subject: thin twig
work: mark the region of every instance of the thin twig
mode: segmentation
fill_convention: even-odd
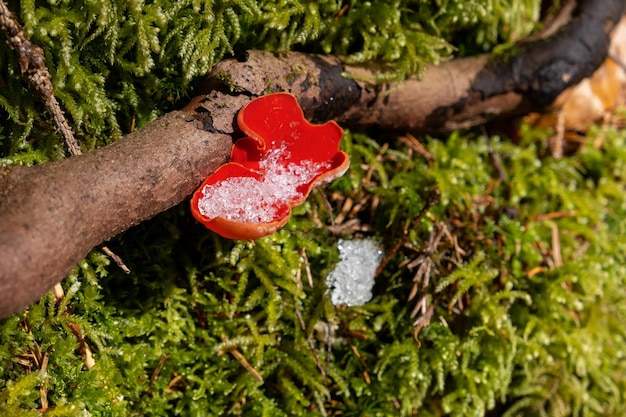
[[[167,358],[167,354],[162,354],[161,358],[157,366],[153,372],[149,380],[150,385],[153,385],[157,378],[158,378],[159,374],[163,367],[165,363]]]
[[[418,141],[416,137],[409,133],[405,134],[405,135],[398,138],[399,142],[404,144],[410,149],[414,151],[420,155],[429,163],[435,162],[435,157],[430,153],[424,145]]]
[[[31,88],[40,96],[46,107],[51,112],[57,132],[64,138],[70,154],[74,156],[81,154],[80,147],[74,136],[71,128],[53,92],[52,78],[45,64],[44,50],[29,39],[13,14],[8,8],[4,1],[0,1],[0,29],[4,32],[8,45],[16,53],[21,72],[26,77]]]
[[[256,379],[260,382],[263,382],[263,378],[261,374],[251,365],[243,355],[243,354],[238,351],[237,348],[234,347],[226,350],[239,361],[244,368]],[[221,336],[222,342],[228,341],[228,338]],[[222,355],[225,351],[219,351],[218,356]]]
[[[421,343],[419,339],[419,334],[422,329],[430,325],[430,322],[433,316],[434,312],[434,306],[430,305],[426,311],[413,323],[414,327],[413,337],[416,344],[417,344],[418,348],[421,347]]]
[[[319,189],[315,189],[314,191],[320,198],[325,209],[329,216],[331,225],[333,225],[334,226],[336,222],[333,213],[332,207],[325,193],[323,192]]]
[[[557,112],[556,132],[554,137],[550,138],[549,142],[550,148],[552,155],[555,159],[559,159],[563,157],[564,152],[565,132],[566,128],[565,123],[565,112],[560,108]]]
[[[302,329],[306,336],[306,340],[309,347],[316,362],[318,368],[323,376],[326,376],[326,372],[322,366],[322,365],[312,340],[310,336],[306,333],[306,326],[303,318],[298,306],[294,303],[295,312]]]
[[[54,94],[51,74],[46,66],[44,50],[39,46],[30,40],[13,14],[8,8],[5,2],[0,0],[0,27],[6,38],[8,45],[16,53],[21,73],[26,76],[30,87],[36,92],[52,116],[56,130],[63,138],[71,156],[81,155],[82,152],[69,123]],[[103,245],[102,250],[115,261],[118,266],[126,273],[131,272],[119,256],[115,254],[107,247]],[[58,284],[55,288],[55,297],[63,293]]]
[[[331,325],[329,321],[326,324],[328,337],[326,341],[327,345],[326,358],[326,373],[329,374],[330,372],[330,365],[332,353],[333,333],[334,335],[333,330]]]
[[[578,210],[568,210],[570,211],[549,212],[551,213],[538,214],[533,216],[533,221],[540,222],[540,221],[560,219],[560,218],[571,217],[578,215]]]
[[[120,257],[112,251],[106,246],[102,246],[101,248],[103,252],[113,260],[126,274],[130,274],[131,270],[128,268],[124,262],[121,257]]]
[[[558,225],[555,223],[551,226],[552,244],[553,260],[556,268],[563,266],[563,260],[561,250],[559,231]]]
[[[366,366],[365,362],[360,354],[356,345],[352,343],[351,342],[350,347],[354,354],[364,367]],[[364,369],[362,373],[366,384],[370,385],[371,383],[371,379],[368,372]]]
[[[68,322],[67,326],[71,329],[79,343],[79,351],[84,360],[85,366],[89,369],[93,368],[96,363],[91,350],[87,342],[83,336],[80,328],[77,323],[72,322]]]
[[[177,392],[176,388],[181,386],[184,387],[188,385],[187,381],[185,380],[183,376],[179,375],[174,372],[174,376],[169,382],[165,390],[165,392],[170,393]]]
[[[498,153],[494,152],[492,145],[491,137],[484,126],[481,126],[482,132],[487,144],[489,157],[491,161],[493,167],[497,174],[498,178],[501,182],[506,182],[506,173],[502,165],[502,163]]]
[[[314,284],[312,276],[312,274],[310,266],[306,252],[306,248],[302,248],[301,255],[301,257],[304,263],[306,275],[307,275],[307,278],[310,288],[314,288]]]
[[[49,406],[47,395],[48,390],[46,384],[42,384],[40,387],[40,392],[41,410],[45,412]],[[42,357],[40,370],[44,373],[46,372],[49,361],[50,353],[52,346],[51,344],[46,350]]]
[[[305,250],[304,246],[300,251],[300,258],[296,272],[295,277],[297,290],[301,290],[302,288],[301,274],[302,270],[303,258],[302,254]]]
[[[439,202],[440,194],[438,188],[433,188],[430,193],[427,201],[418,214],[413,220],[409,226],[409,227],[404,230],[404,235],[397,240],[393,248],[388,253],[386,257],[380,263],[376,271],[375,276],[377,276],[383,271],[386,266],[397,253],[405,242],[409,231],[415,228],[429,209]]]

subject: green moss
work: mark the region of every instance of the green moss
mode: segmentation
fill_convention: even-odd
[[[232,92],[236,89],[232,81],[231,75],[228,73],[220,71],[216,72],[215,77],[226,85],[227,85],[231,93]]]
[[[262,49],[274,51],[298,50],[343,55],[350,64],[378,61],[385,72],[379,78],[383,81],[420,73],[426,66],[451,57],[456,49],[461,54],[491,50],[497,45],[521,38],[532,30],[538,18],[539,2],[523,0],[501,0],[485,5],[480,2],[450,1],[432,3],[412,0],[353,2],[295,0],[254,2],[250,0],[218,1],[187,0],[183,1],[50,1],[29,0],[8,2],[11,9],[17,12],[28,35],[45,49],[47,65],[52,75],[56,95],[70,120],[84,151],[104,145],[153,120],[161,113],[184,101],[193,93],[194,87],[217,61],[244,49]],[[0,165],[40,163],[65,157],[63,144],[41,106],[25,84],[13,53],[5,45],[0,51],[0,77],[0,112],[7,121],[0,142]]]
[[[256,415],[319,415],[322,408],[329,415],[421,415],[483,416],[490,410],[502,415],[621,415],[624,411],[625,271],[624,188],[624,133],[607,128],[595,133],[604,138],[601,149],[589,144],[579,154],[558,160],[542,157],[543,147],[531,130],[519,146],[493,136],[488,145],[484,137],[455,133],[445,140],[423,139],[435,159],[431,165],[393,141],[383,147],[365,135],[348,132],[344,144],[353,161],[351,171],[324,192],[337,213],[346,197],[364,201],[362,209],[347,216],[371,228],[389,250],[399,238],[407,241],[378,278],[374,299],[363,307],[339,308],[331,305],[323,280],[337,259],[336,238],[318,224],[331,221],[318,192],[297,210],[286,229],[254,243],[224,241],[193,223],[185,207],[177,207],[125,233],[110,244],[133,271],[128,277],[95,250],[64,283],[71,316],[62,315],[49,297],[1,324],[0,362],[3,411],[11,413],[39,408],[39,386],[46,386],[49,403],[63,410],[86,410],[99,415],[194,415],[233,414]],[[424,292],[435,313],[414,342],[414,301],[406,301],[416,271],[403,266],[423,253],[430,234],[443,223],[449,232],[429,256],[433,266]],[[96,367],[87,371],[68,323],[78,323],[94,353]],[[443,197],[413,229],[405,233],[435,185]],[[50,353],[46,378],[40,377],[35,363],[21,360],[36,348]],[[489,159],[489,151],[499,154],[508,180],[498,181]],[[564,266],[555,267],[552,241],[557,230]],[[306,253],[314,285],[309,286],[302,253]],[[553,219],[548,213],[567,213]]]
[[[590,132],[588,144],[576,155],[556,160],[546,156],[545,133],[522,126],[522,143],[515,145],[495,134],[488,138],[474,132],[456,132],[443,138],[419,137],[434,158],[430,163],[391,137],[348,131],[342,145],[353,161],[348,174],[313,195],[294,214],[284,230],[253,243],[225,241],[196,224],[183,204],[116,237],[109,245],[133,271],[128,276],[96,248],[62,283],[67,296],[59,308],[50,294],[27,310],[0,322],[0,415],[37,415],[45,392],[50,415],[162,416],[167,415],[421,415],[425,416],[552,415],[620,416],[625,414],[626,263],[625,132],[606,127]],[[419,72],[425,65],[450,56],[488,50],[527,34],[536,22],[538,2],[491,2],[488,6],[466,2],[223,2],[73,2],[31,2],[9,2],[35,41],[44,46],[59,97],[86,151],[110,142],[184,100],[196,82],[218,60],[238,49],[300,50],[344,54],[353,64],[378,59],[397,77]],[[62,143],[19,74],[13,52],[1,47],[0,109],[6,121],[0,134],[0,165],[34,164],[65,157]],[[324,278],[338,260],[337,237],[327,228],[351,199],[353,209],[343,213],[341,237],[375,236],[391,257],[376,283],[373,300],[364,306],[348,308],[331,305]],[[96,365],[88,370],[72,328],[77,324],[93,353]],[[440,201],[419,216],[436,189]],[[490,160],[494,154],[500,158],[505,172],[496,172]],[[432,317],[423,316],[424,306],[432,306]],[[556,241],[563,264],[557,266]]]

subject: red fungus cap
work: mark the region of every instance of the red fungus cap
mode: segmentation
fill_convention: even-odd
[[[242,108],[238,115],[239,128],[248,136],[237,141],[233,146],[230,162],[222,166],[207,178],[192,197],[191,208],[193,216],[208,228],[229,239],[254,239],[271,234],[286,224],[289,219],[291,209],[304,201],[313,187],[343,175],[349,166],[349,159],[346,153],[339,150],[339,144],[343,134],[342,129],[333,121],[318,125],[309,123],[304,117],[303,112],[293,95],[286,93],[274,93],[255,99]]]

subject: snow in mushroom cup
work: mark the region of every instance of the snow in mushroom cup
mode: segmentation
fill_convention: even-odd
[[[295,97],[287,93],[276,93],[263,96],[252,101],[242,108],[238,115],[238,125],[246,136],[235,143],[231,153],[231,161],[221,167],[208,177],[194,194],[191,200],[191,212],[199,222],[224,237],[232,239],[256,239],[275,232],[288,222],[292,207],[303,203],[313,187],[341,176],[348,170],[349,160],[347,154],[338,148],[344,131],[333,121],[322,124],[312,124],[307,121]]]

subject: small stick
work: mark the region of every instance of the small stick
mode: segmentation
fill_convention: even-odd
[[[301,255],[305,266],[305,270],[310,288],[314,288],[314,284],[313,280],[310,266],[307,255],[306,254],[306,250],[307,249],[303,248],[302,249]]]
[[[302,269],[303,259],[303,253],[305,250],[304,246],[300,251],[300,258],[296,272],[295,277],[297,290],[301,290],[302,288],[301,273]]]
[[[8,8],[4,1],[0,1],[0,28],[4,33],[10,48],[16,52],[21,72],[26,77],[31,88],[35,90],[51,113],[58,132],[64,139],[70,154],[74,156],[81,154],[80,148],[53,92],[52,78],[45,64],[45,58],[43,49],[28,38],[13,14]]]
[[[361,356],[359,352],[357,347],[352,342],[350,345],[351,349],[355,355],[363,365],[364,366],[365,366],[365,362]],[[362,370],[362,374],[366,383],[369,385],[371,384],[371,379],[367,370]]]
[[[175,373],[175,375],[170,381],[167,386],[164,392],[171,393],[175,392],[175,388],[181,383],[180,385],[185,386],[188,384],[182,376]]]
[[[79,351],[84,360],[85,366],[89,369],[93,368],[96,363],[91,350],[87,342],[83,336],[80,328],[77,323],[72,322],[68,322],[67,326],[71,329],[79,343]]]
[[[553,224],[551,229],[552,241],[552,247],[554,266],[557,268],[563,266],[563,260],[561,250],[559,231],[558,224]]]
[[[327,324],[326,322],[328,338],[327,336],[327,345],[326,366],[326,374],[330,373],[330,366],[332,351],[333,334],[333,330],[331,325],[328,321]]]
[[[414,151],[420,155],[429,163],[434,162],[435,158],[427,149],[424,145],[420,142],[412,134],[408,133],[398,138],[399,142],[404,144],[410,149]]]
[[[567,217],[577,216],[578,212],[577,210],[570,210],[568,211],[561,211],[535,215],[533,216],[533,220],[536,221],[552,220]]]
[[[252,366],[242,354],[235,348],[232,348],[227,351],[232,354],[251,375],[260,382],[263,382],[263,378],[261,374],[255,369]],[[223,336],[221,341],[225,342],[229,339]],[[221,355],[225,352],[221,351],[217,355]]]
[[[311,339],[309,335],[306,336],[307,343],[314,357],[317,366],[323,376],[327,376],[326,372],[322,366],[319,357]],[[297,304],[294,303],[294,307],[296,315],[303,331],[306,335],[306,326],[303,318]]]
[[[321,192],[319,188],[314,191],[320,198],[325,209],[329,216],[331,225],[333,226],[337,223],[334,217],[332,207],[325,193]]]
[[[47,397],[47,392],[48,390],[45,384],[40,385],[40,391],[41,411],[44,412],[48,409],[49,405]],[[45,373],[49,362],[49,358],[52,345],[50,345],[44,354],[42,358],[40,370]]]
[[[157,366],[153,372],[151,376],[149,381],[150,385],[153,385],[157,378],[158,378],[159,374],[163,367],[165,363],[167,358],[167,354],[162,354],[161,358]]]
[[[499,154],[493,151],[491,137],[484,126],[481,126],[481,129],[486,141],[488,149],[488,154],[491,161],[493,167],[497,174],[498,179],[502,182],[506,182],[506,177],[507,179],[506,173],[503,167]]]
[[[102,246],[101,248],[103,252],[113,260],[118,266],[123,271],[127,274],[131,274],[131,271],[126,265],[122,259],[121,257],[120,257],[112,251],[106,246]]]
[[[439,189],[435,188],[430,193],[427,201],[418,214],[413,220],[408,228],[404,229],[404,236],[403,236],[397,240],[394,246],[380,263],[374,275],[377,276],[383,271],[386,266],[397,253],[405,242],[405,240],[408,235],[409,230],[415,228],[429,209],[439,202],[440,194]]]

